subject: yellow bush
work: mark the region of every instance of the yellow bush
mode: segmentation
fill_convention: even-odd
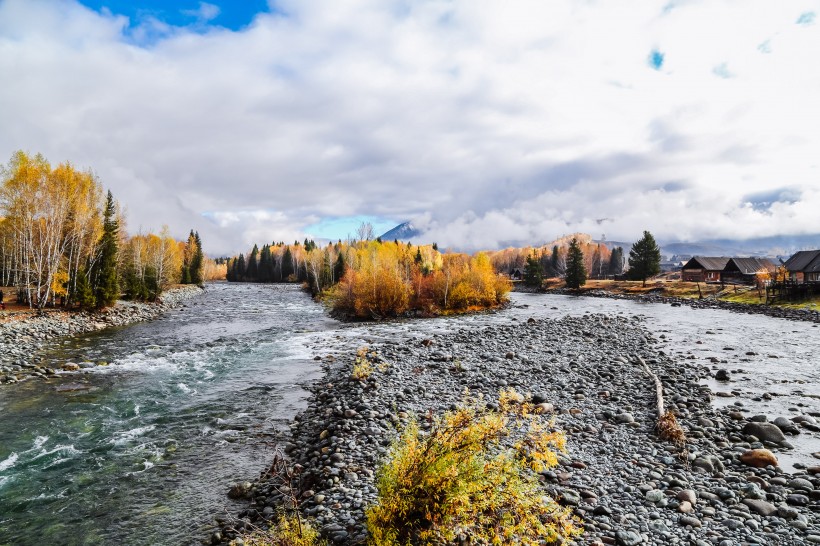
[[[467,397],[459,408],[438,418],[428,434],[421,433],[415,420],[410,422],[392,447],[387,461],[379,470],[377,482],[378,500],[366,513],[367,526],[375,546],[398,546],[452,541],[462,533],[478,544],[512,544],[533,545],[557,541],[580,534],[575,519],[542,491],[532,470],[541,470],[556,465],[556,450],[564,450],[564,437],[561,433],[549,432],[533,413],[531,405],[524,403],[514,391],[503,391],[499,399],[500,412],[490,412],[480,400]],[[501,439],[510,436],[514,446],[503,446]]]
[[[361,347],[357,352],[352,371],[351,376],[354,380],[364,381],[369,378],[373,371],[373,367],[368,358],[368,347]]]
[[[320,538],[319,533],[307,522],[302,520],[296,515],[289,515],[281,514],[275,524],[267,531],[258,531],[242,537],[245,546],[325,546],[326,542]]]

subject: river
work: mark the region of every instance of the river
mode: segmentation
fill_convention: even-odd
[[[339,324],[295,286],[228,284],[211,284],[204,295],[152,322],[63,340],[45,348],[43,356],[54,363],[88,361],[109,363],[82,374],[68,374],[48,382],[34,380],[0,388],[0,545],[9,544],[198,544],[206,537],[215,515],[236,513],[241,507],[224,495],[230,483],[255,477],[269,463],[271,444],[305,402],[304,385],[320,377],[320,366],[313,359],[317,347],[345,352],[368,338],[429,334],[458,327],[593,312],[643,315],[661,350],[710,367],[712,357],[725,361],[714,365],[732,370],[732,383],[708,382],[714,391],[736,392],[735,397],[715,399],[720,404],[742,404],[749,414],[792,415],[797,411],[820,414],[820,377],[816,357],[820,352],[820,331],[816,325],[717,310],[703,310],[609,299],[513,293],[511,308],[494,314],[367,325]],[[783,464],[812,463],[811,453],[820,449],[817,435],[804,434],[792,440],[797,450],[780,456]]]

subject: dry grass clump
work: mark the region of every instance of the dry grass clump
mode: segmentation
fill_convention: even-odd
[[[685,432],[677,420],[674,414],[670,411],[666,411],[657,421],[656,426],[659,435],[662,439],[670,441],[680,448],[684,447],[686,440]]]
[[[280,514],[276,522],[268,531],[258,530],[251,534],[241,537],[246,546],[326,546],[326,542],[320,538],[319,532],[307,522],[302,520],[295,514],[290,515]]]
[[[533,412],[533,407],[512,389],[500,394],[498,412],[490,411],[480,398],[471,398],[465,391],[465,399],[457,409],[434,419],[430,432],[422,433],[416,421],[411,420],[392,447],[387,460],[379,470],[377,482],[378,500],[367,512],[367,525],[374,546],[403,546],[407,544],[449,543],[461,537],[473,544],[512,544],[531,545],[558,542],[581,533],[577,520],[543,492],[534,473],[557,465],[557,451],[564,451],[565,439],[563,433],[551,431]]]
[[[356,380],[365,381],[372,374],[373,368],[368,359],[368,347],[360,347],[357,351],[351,375],[351,378]]]

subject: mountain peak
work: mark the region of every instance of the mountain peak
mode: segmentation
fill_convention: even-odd
[[[389,241],[394,240],[407,241],[420,235],[420,231],[416,229],[410,221],[406,221],[389,230],[379,237],[384,241]]]

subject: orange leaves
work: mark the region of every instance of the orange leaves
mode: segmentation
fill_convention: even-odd
[[[373,241],[356,243],[345,248],[347,271],[330,296],[335,310],[354,317],[370,319],[398,316],[411,310],[427,314],[488,308],[501,304],[511,288],[509,281],[496,275],[488,257],[482,253],[472,257],[462,254],[441,254],[430,246],[414,247],[400,243],[383,243]]]

